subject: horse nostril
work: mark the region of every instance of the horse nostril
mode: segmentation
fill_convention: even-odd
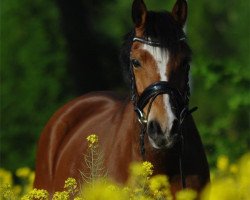
[[[155,138],[160,134],[162,134],[162,130],[159,123],[156,121],[150,121],[148,125],[148,132],[149,136],[153,139],[157,139]]]

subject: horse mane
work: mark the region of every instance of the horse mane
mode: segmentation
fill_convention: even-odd
[[[144,32],[144,38],[159,42],[161,47],[168,49],[169,53],[175,55],[181,53],[185,55],[186,62],[189,62],[191,59],[191,50],[187,43],[184,41],[180,48],[179,42],[181,38],[187,38],[181,26],[177,24],[173,17],[170,13],[166,11],[158,12],[148,11],[147,15]],[[130,54],[131,48],[133,41],[134,36],[135,38],[135,31],[134,29],[125,35],[123,44],[120,53],[120,60],[123,71],[124,78],[126,83],[130,83],[131,77],[130,68],[129,70],[130,64]]]

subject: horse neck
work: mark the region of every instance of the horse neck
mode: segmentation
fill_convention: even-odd
[[[126,160],[126,159],[130,159],[129,162],[132,161],[138,161],[141,159],[140,152],[139,143],[140,125],[137,119],[132,102],[127,99],[121,103],[118,110],[116,110],[115,116],[113,120],[115,126],[112,131],[112,136],[109,136],[115,139],[111,142],[114,144],[109,144],[110,146],[114,146],[114,148],[120,152],[119,156]]]

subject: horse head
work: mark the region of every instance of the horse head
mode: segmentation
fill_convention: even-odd
[[[186,37],[183,28],[185,24],[187,16],[187,4],[185,0],[177,0],[171,12],[156,12],[148,11],[143,0],[134,0],[132,7],[132,18],[135,25],[129,40],[130,48],[129,55],[132,93],[132,97],[139,120],[145,127],[151,145],[155,148],[159,149],[166,148],[170,148],[175,144],[178,139],[178,126],[180,123],[180,117],[181,113],[188,103],[189,88],[188,81],[189,63],[191,56],[191,52],[189,47],[186,42]]]

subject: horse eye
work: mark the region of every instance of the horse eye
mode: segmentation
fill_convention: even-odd
[[[136,59],[132,59],[131,62],[134,68],[135,67],[136,68],[141,67],[141,63],[137,60]]]

